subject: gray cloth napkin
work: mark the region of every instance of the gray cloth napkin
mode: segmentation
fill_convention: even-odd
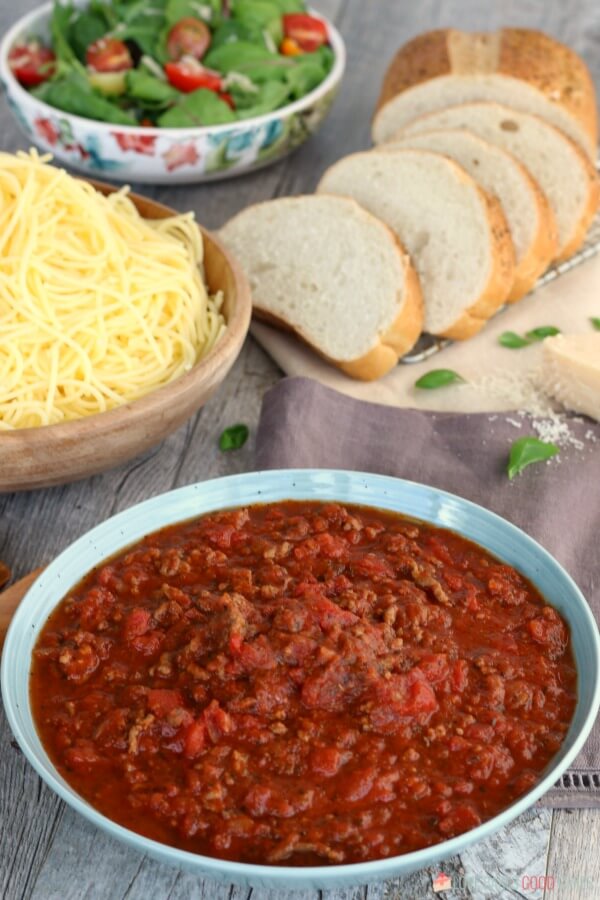
[[[561,454],[550,462],[532,466],[512,482],[507,479],[506,466],[510,445],[519,437],[536,434],[536,421],[517,413],[453,414],[394,408],[355,400],[307,378],[297,377],[281,380],[264,398],[257,438],[256,459],[258,469],[298,467],[339,468],[400,476],[453,492],[493,510],[526,531],[556,557],[578,583],[600,623],[600,424],[571,417],[565,421]],[[600,720],[571,770],[539,802],[554,807],[600,807]]]

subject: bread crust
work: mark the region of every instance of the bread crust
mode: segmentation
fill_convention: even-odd
[[[478,185],[474,183],[475,188],[478,192],[486,208],[486,214],[490,228],[492,244],[492,264],[487,283],[479,297],[450,327],[439,332],[439,336],[457,340],[465,340],[477,334],[483,327],[491,316],[506,302],[514,281],[515,262],[514,247],[507,222],[500,202],[494,197],[488,194]],[[464,177],[471,179],[465,172]]]
[[[491,148],[497,153],[509,158],[520,174],[530,192],[535,208],[536,229],[533,237],[520,260],[516,261],[513,285],[506,301],[510,303],[516,302],[533,289],[538,279],[556,257],[558,250],[558,231],[554,214],[546,196],[527,168],[511,153],[500,147],[490,144],[485,139],[472,134],[466,129],[441,128],[417,133],[415,137],[440,134],[446,135],[467,133],[476,141]],[[405,135],[401,130],[396,137],[402,141],[397,144],[394,137],[380,147],[376,150],[385,151],[411,147],[411,135]],[[460,166],[460,161],[451,156],[447,157],[457,162]],[[476,175],[468,172],[478,182]],[[443,151],[433,150],[446,155]],[[421,149],[417,143],[416,148]]]
[[[559,262],[569,258],[581,245],[584,241],[589,227],[598,209],[600,195],[599,190],[599,177],[596,169],[581,146],[563,131],[539,115],[513,110],[512,115],[536,121],[544,128],[549,129],[557,135],[559,139],[566,143],[571,151],[577,158],[579,163],[583,169],[587,184],[587,198],[583,209],[571,235],[562,247],[557,232],[557,247],[553,260]],[[500,111],[509,111],[509,107],[494,101],[474,101],[453,106],[452,111],[459,111],[464,108],[495,108]],[[420,123],[425,126],[429,123],[434,123],[440,111],[434,111],[415,118],[408,125],[406,130],[400,129],[396,135],[404,137],[409,135],[412,127]],[[422,130],[435,130],[436,124],[430,124],[430,128]],[[463,126],[468,130],[468,126]]]
[[[534,195],[537,209],[538,225],[536,236],[515,269],[515,276],[512,288],[507,298],[507,303],[514,303],[521,299],[535,287],[537,281],[556,257],[559,245],[558,236],[558,229],[555,216],[551,206],[545,194],[529,171],[517,158],[510,154],[527,180]]]
[[[418,149],[418,153],[423,156],[442,157],[453,171],[455,177],[476,191],[483,206],[489,227],[490,249],[492,262],[487,282],[479,297],[452,324],[448,329],[435,332],[436,336],[447,337],[457,340],[463,340],[477,333],[485,323],[506,301],[514,281],[515,263],[515,252],[510,230],[500,203],[496,198],[486,193],[468,173],[454,160],[433,151]],[[342,158],[325,172],[317,187],[317,192],[327,193],[326,181],[328,173],[344,163],[346,158]],[[356,157],[371,155],[387,155],[391,153],[391,149],[376,148],[352,155]],[[399,154],[415,151],[402,148],[394,151]],[[397,237],[402,245],[402,235],[397,233]],[[424,303],[426,308],[428,298],[424,296]]]
[[[586,206],[580,218],[574,233],[568,243],[563,246],[556,258],[557,263],[566,260],[578,250],[584,242],[589,228],[597,212],[600,201],[600,182],[597,170],[580,146],[565,134],[561,132],[564,138],[569,141],[573,150],[578,156],[586,172],[588,183],[588,196]]]
[[[399,49],[387,70],[376,108],[374,123],[374,136],[377,129],[377,113],[389,102],[398,95],[437,78],[456,75],[498,75],[523,81],[554,105],[561,108],[578,124],[586,151],[591,157],[595,154],[598,138],[598,120],[594,84],[585,62],[573,50],[542,32],[528,29],[505,28],[498,32],[484,33],[470,33],[449,29],[431,31],[418,36]]]
[[[253,314],[257,319],[294,335],[323,359],[357,380],[370,381],[383,377],[397,365],[400,358],[412,348],[422,333],[423,325],[423,301],[418,274],[390,228],[390,233],[402,251],[405,262],[404,303],[396,319],[371,350],[356,360],[346,361],[335,360],[323,353],[305,337],[301,330],[274,314],[254,305]]]
[[[379,344],[362,357],[354,361],[341,363],[332,361],[348,375],[359,380],[370,381],[382,377],[395,367],[402,356],[410,351],[420,336],[423,327],[424,309],[421,287],[417,273],[407,256],[407,264],[405,275],[405,302],[396,319],[385,334],[381,336]]]

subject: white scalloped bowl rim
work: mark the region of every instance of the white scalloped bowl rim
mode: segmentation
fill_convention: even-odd
[[[190,485],[150,498],[104,521],[71,544],[41,574],[18,607],[7,634],[0,673],[4,705],[11,728],[27,759],[49,787],[86,819],[115,838],[159,861],[229,883],[285,889],[346,887],[407,874],[458,853],[507,825],[553,786],[579,753],[592,727],[600,705],[600,640],[595,619],[579,588],[562,567],[543,547],[511,523],[481,506],[439,489],[392,477],[340,470],[316,469],[290,469],[248,473],[224,477]],[[562,747],[547,767],[537,785],[492,819],[461,835],[415,852],[374,861],[330,866],[292,867],[241,863],[195,854],[145,837],[119,825],[97,811],[70,787],[51,763],[36,732],[30,708],[28,688],[31,654],[40,631],[53,608],[93,567],[154,530],[220,509],[290,499],[308,499],[360,504],[390,510],[455,531],[477,543],[528,577],[569,622],[578,674],[578,697],[575,713]]]
[[[175,139],[186,137],[200,137],[204,135],[223,135],[233,131],[243,131],[309,109],[339,85],[345,71],[346,53],[343,38],[332,23],[318,11],[310,9],[324,21],[328,29],[329,41],[334,52],[334,64],[327,76],[317,87],[303,97],[277,109],[259,116],[222,124],[191,127],[162,128],[155,126],[136,126],[105,122],[64,111],[39,99],[22,87],[13,74],[8,63],[8,55],[16,40],[28,33],[28,29],[50,15],[54,4],[49,2],[20,18],[7,32],[0,43],[0,80],[4,81],[7,91],[16,98],[35,105],[48,114],[59,115],[80,125],[102,133],[110,133],[116,130],[124,134],[144,136],[171,136]],[[85,0],[75,5],[87,6]]]

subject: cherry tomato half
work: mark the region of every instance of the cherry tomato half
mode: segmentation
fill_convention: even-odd
[[[34,87],[42,83],[54,74],[56,55],[48,48],[44,47],[35,40],[25,44],[17,45],[10,50],[8,58],[9,65],[14,76],[21,84],[27,87]]]
[[[96,72],[116,72],[125,71],[133,67],[133,61],[129,50],[125,43],[115,38],[103,37],[91,44],[86,51],[86,61],[89,67]]]
[[[187,17],[178,21],[170,30],[167,37],[167,52],[171,60],[178,60],[185,56],[190,56],[198,60],[204,56],[211,42],[211,34],[207,25],[199,19],[192,17]]]
[[[328,42],[328,36],[326,24],[321,20],[315,17],[305,14],[287,14],[283,16],[283,27],[285,37],[294,40],[302,51],[307,52],[314,52]]]
[[[191,57],[177,62],[166,63],[164,69],[168,79],[172,86],[186,94],[200,88],[205,88],[216,92],[220,91],[222,80],[220,73],[206,68]]]

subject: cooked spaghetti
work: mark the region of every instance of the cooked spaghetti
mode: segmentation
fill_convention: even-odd
[[[211,349],[225,328],[220,295],[210,297],[202,276],[203,240],[192,213],[156,220],[142,219],[125,189],[106,196],[30,151],[29,155],[0,153],[0,431],[54,424],[102,412],[136,399],[184,374]]]

